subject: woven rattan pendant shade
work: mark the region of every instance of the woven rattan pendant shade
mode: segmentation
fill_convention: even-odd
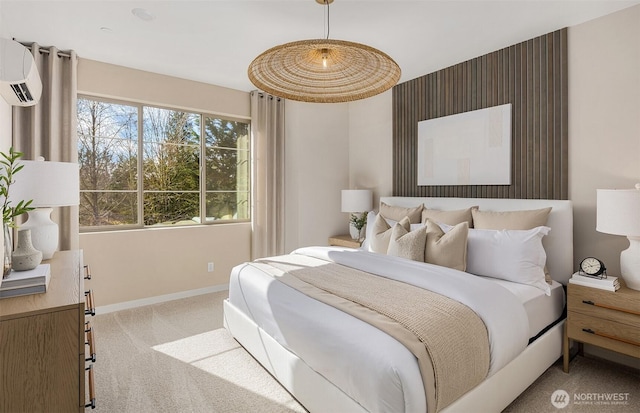
[[[384,53],[376,49],[362,44],[340,40],[317,39],[291,42],[274,47],[264,52],[253,60],[248,69],[249,79],[256,87],[266,92],[282,98],[306,102],[325,103],[347,102],[362,99],[376,95],[393,87],[400,80],[401,71],[396,62]]]

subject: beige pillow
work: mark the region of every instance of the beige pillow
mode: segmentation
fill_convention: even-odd
[[[529,230],[541,226],[546,226],[547,220],[552,207],[542,209],[514,211],[505,211],[501,212],[493,211],[472,210],[473,226],[476,229],[511,230]]]
[[[422,223],[424,223],[428,220],[453,226],[463,222],[467,222],[469,227],[472,227],[473,223],[471,209],[478,209],[478,206],[474,206],[470,208],[459,210],[440,210],[424,208],[422,212]]]
[[[447,233],[442,230],[439,225],[430,220],[426,220],[425,262],[455,269],[462,271],[466,271],[467,259],[467,243],[469,227],[467,222],[463,222],[456,225]]]
[[[409,208],[404,207],[392,206],[388,205],[383,202],[381,202],[379,213],[384,216],[384,218],[390,219],[396,221],[400,221],[402,218],[407,217],[409,218],[410,222],[414,224],[421,223],[421,216],[423,208],[422,204],[417,207]]]
[[[391,236],[387,254],[417,261],[424,262],[425,254],[426,231],[424,227],[422,227],[413,231],[408,231],[406,228],[399,224],[395,224],[391,231]]]
[[[474,229],[515,230],[528,230],[542,226],[546,226],[549,214],[553,208],[551,207],[534,210],[508,211],[502,211],[504,212],[472,210],[473,222]],[[545,281],[549,284],[553,283],[546,265],[544,268]]]
[[[388,249],[391,236],[391,228],[382,215],[378,214],[374,223],[373,222],[372,236],[370,242],[370,250],[377,253],[386,254]],[[410,230],[410,223],[408,218],[404,217],[395,225],[399,225],[403,227],[408,231]]]

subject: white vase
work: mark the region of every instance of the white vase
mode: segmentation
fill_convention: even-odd
[[[350,233],[350,235],[352,239],[357,240],[359,237],[359,232],[352,223],[349,227]]]
[[[34,269],[41,263],[43,255],[41,251],[35,249],[32,243],[31,236],[31,229],[22,229],[18,231],[18,244],[16,249],[12,255],[12,268],[16,271],[24,271]]]
[[[350,224],[350,235],[353,240],[363,241],[366,231],[366,225],[359,231],[352,225],[354,224]]]

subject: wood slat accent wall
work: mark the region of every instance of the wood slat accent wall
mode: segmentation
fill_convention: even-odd
[[[568,100],[567,29],[565,28],[536,38],[456,65],[397,85],[393,89],[393,196],[422,196],[545,199],[568,199]],[[419,121],[500,105],[512,103],[512,185],[417,186],[417,142]]]

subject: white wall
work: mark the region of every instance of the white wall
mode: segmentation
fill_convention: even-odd
[[[80,234],[80,246],[84,250],[85,262],[90,264],[93,274],[91,283],[97,307],[212,287],[225,288],[232,267],[250,259],[251,223],[239,223],[189,227],[84,233]],[[78,89],[79,93],[151,103],[248,119],[250,115],[250,99],[248,93],[196,82],[189,81],[84,59],[80,59],[78,66]],[[214,262],[215,270],[211,273],[207,272],[207,262]]]
[[[378,208],[380,196],[392,196],[392,179],[393,175],[392,148],[392,91],[390,90],[379,95],[366,99],[349,103],[349,178],[351,189],[372,189],[374,196],[374,209]]]
[[[569,196],[574,204],[574,256],[576,261],[587,256],[601,257],[612,275],[620,274],[619,252],[629,246],[626,238],[596,232],[596,188],[632,188],[635,183],[640,181],[640,6],[636,6],[571,28],[568,34],[569,78]]]
[[[286,127],[285,164],[285,251],[289,252],[298,247],[313,245],[327,245],[328,237],[334,235],[348,233],[348,214],[340,212],[341,204],[341,189],[349,189],[348,165],[349,161],[349,120],[347,104],[318,104],[287,101],[285,108]]]

